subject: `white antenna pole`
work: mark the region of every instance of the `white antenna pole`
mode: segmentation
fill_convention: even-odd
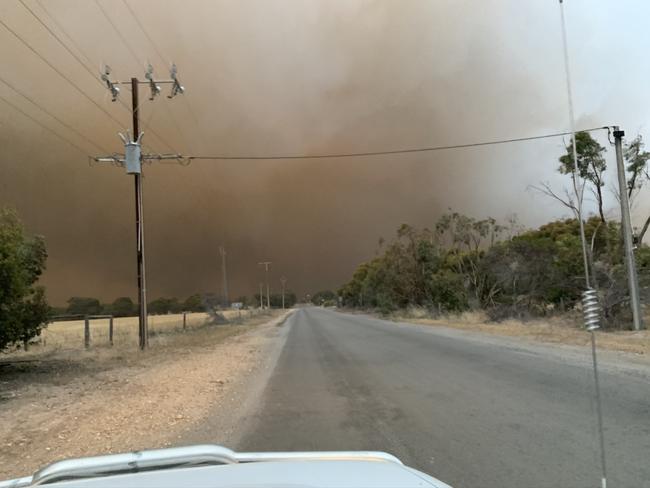
[[[577,199],[576,206],[576,211],[579,222],[580,233],[584,266],[584,272],[586,288],[591,288],[589,266],[589,258],[582,215],[582,208],[584,188],[584,184],[580,185],[580,174],[578,164],[575,130],[575,123],[572,94],[568,48],[565,20],[563,6],[563,0],[559,0],[560,6],[564,59],[567,89],[569,117],[573,154],[573,175],[572,175],[574,190]]]
[[[559,0],[561,20],[563,48],[567,89],[570,126],[572,137],[573,161],[574,165],[573,172],[573,184],[577,199],[576,206],[576,211],[579,222],[580,233],[583,257],[586,289],[582,303],[586,304],[591,298],[597,305],[597,292],[591,288],[589,269],[589,259],[582,215],[582,205],[584,189],[584,184],[579,186],[579,180],[580,176],[578,164],[575,131],[575,124],[572,95],[567,36],[563,4],[563,0]],[[587,327],[591,335],[592,355],[595,389],[599,442],[602,474],[601,483],[601,488],[607,488],[606,460],[605,451],[603,423],[597,360],[595,331],[598,327],[597,322]]]

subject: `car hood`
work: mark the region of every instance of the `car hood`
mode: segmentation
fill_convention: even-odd
[[[388,453],[367,451],[299,452],[236,452],[219,445],[198,445],[65,460],[49,465],[30,476],[0,482],[0,488],[26,488],[40,485],[55,488],[166,488],[193,487],[220,488],[395,488],[429,487],[451,488],[446,484],[414,469],[404,466],[400,460]]]
[[[438,480],[411,468],[395,463],[378,461],[279,461],[277,462],[248,463],[173,469],[64,481],[43,485],[53,488],[177,488],[183,487],[228,488],[394,488],[430,487],[451,488]]]

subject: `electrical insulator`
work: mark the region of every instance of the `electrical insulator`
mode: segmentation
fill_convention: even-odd
[[[588,331],[592,331],[600,328],[600,321],[601,309],[598,300],[597,291],[591,288],[584,291],[582,295],[583,313],[585,326]]]

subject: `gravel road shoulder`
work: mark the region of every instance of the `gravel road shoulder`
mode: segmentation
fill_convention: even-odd
[[[182,334],[156,337],[151,349],[144,353],[98,349],[80,353],[74,357],[49,357],[43,360],[15,365],[0,371],[0,480],[29,474],[48,463],[65,458],[179,445],[188,432],[196,431],[216,411],[237,411],[238,407],[235,401],[241,390],[238,386],[268,362],[265,357],[282,333],[286,314],[258,317],[250,324],[210,327]]]

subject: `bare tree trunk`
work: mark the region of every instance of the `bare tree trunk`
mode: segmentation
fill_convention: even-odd
[[[648,216],[641,230],[635,240],[635,243],[639,245],[643,242],[643,238],[650,225],[650,216]]]
[[[598,207],[600,218],[602,223],[606,223],[603,208],[603,200],[602,189],[600,185],[597,185],[597,193]]]

